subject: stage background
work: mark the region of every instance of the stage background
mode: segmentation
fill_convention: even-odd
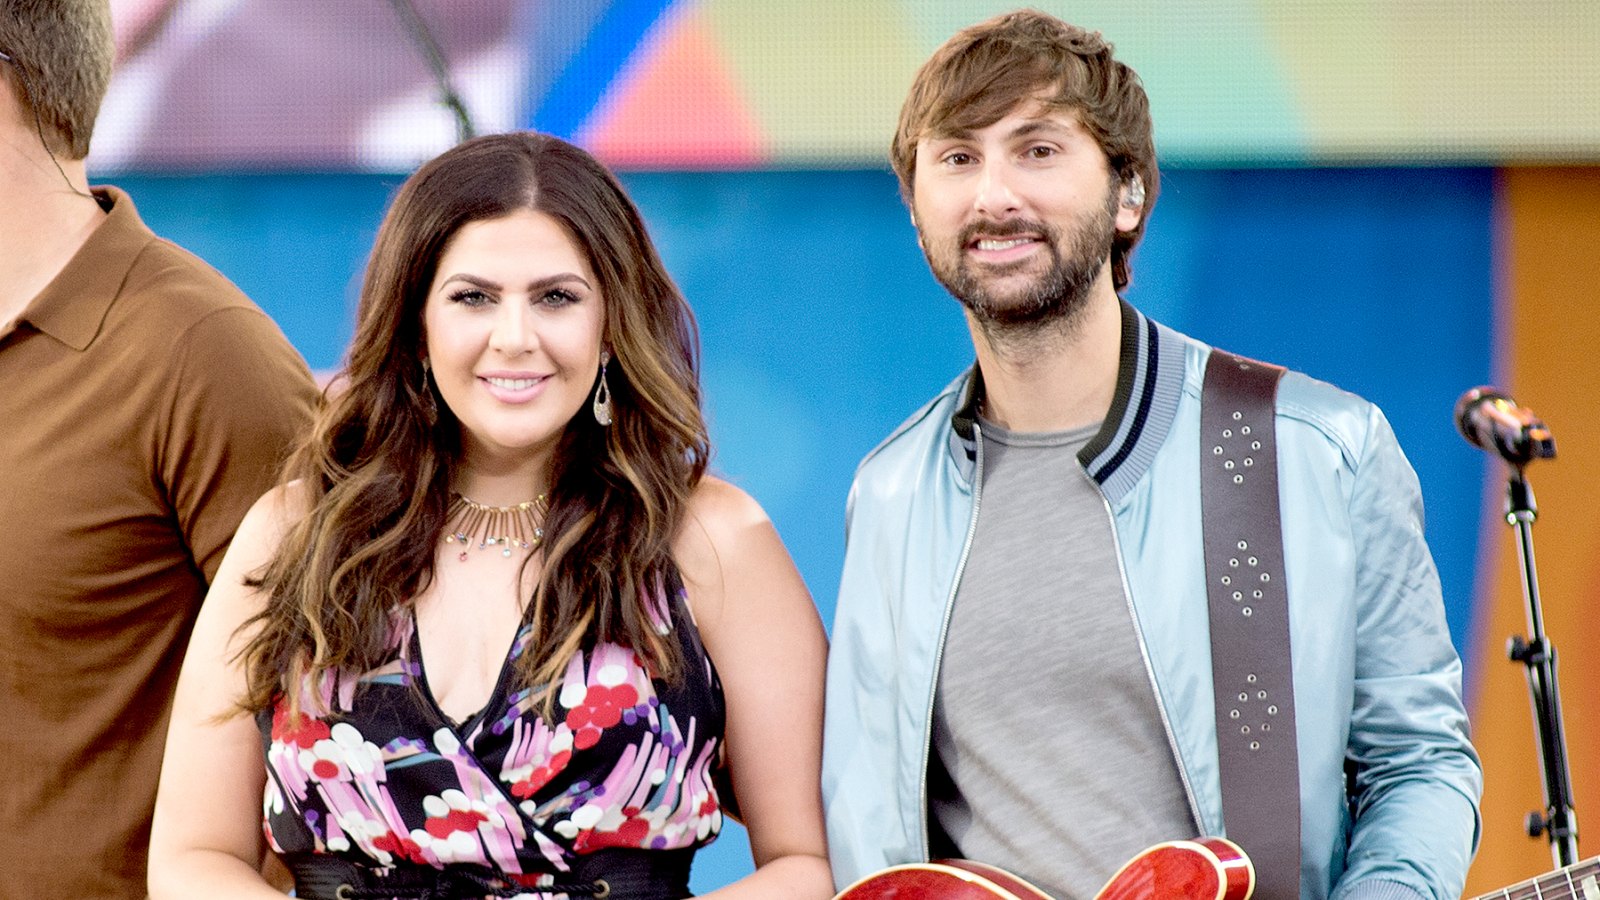
[[[1450,407],[1466,387],[1494,382],[1540,413],[1556,432],[1561,457],[1531,470],[1543,514],[1535,529],[1549,634],[1561,650],[1567,729],[1579,808],[1600,790],[1600,652],[1580,610],[1600,592],[1600,483],[1590,475],[1600,458],[1595,288],[1600,262],[1600,5],[1587,2],[1120,2],[1036,3],[1106,33],[1143,77],[1152,97],[1165,180],[1127,297],[1159,320],[1226,348],[1300,368],[1380,403],[1421,476],[1452,635],[1465,660],[1476,736],[1486,769],[1484,841],[1468,893],[1492,890],[1551,868],[1547,847],[1520,834],[1520,814],[1542,804],[1524,677],[1501,653],[1505,636],[1525,629],[1511,533],[1500,520],[1502,469],[1453,433]],[[914,68],[951,32],[1010,4],[897,0],[416,0],[466,109],[480,132],[532,126],[578,140],[618,168],[700,320],[715,470],[749,490],[770,512],[829,622],[842,552],[842,510],[854,463],[907,414],[972,360],[957,307],[928,276],[883,151]],[[456,123],[395,7],[384,0],[115,0],[122,60],[90,156],[94,179],[127,187],[151,227],[216,264],[275,317],[315,369],[334,371],[349,338],[361,267],[383,209],[408,170],[456,140]],[[736,825],[697,862],[693,886],[702,893],[749,871],[748,850]]]

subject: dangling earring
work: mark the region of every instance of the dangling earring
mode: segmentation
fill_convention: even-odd
[[[429,360],[424,358],[421,363],[422,376],[419,397],[421,414],[426,423],[430,426],[437,425],[438,413],[437,403],[430,385],[431,366]]]
[[[600,369],[599,378],[592,405],[592,412],[597,423],[603,427],[611,425],[613,421],[611,395],[606,379],[606,369],[611,357],[609,351],[602,350],[600,356]]]

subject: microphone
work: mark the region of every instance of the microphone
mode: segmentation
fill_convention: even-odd
[[[1528,409],[1520,406],[1510,397],[1489,386],[1478,386],[1462,394],[1455,405],[1454,420],[1459,431],[1468,442],[1501,458],[1519,468],[1534,459],[1556,457],[1556,446],[1549,428]]]

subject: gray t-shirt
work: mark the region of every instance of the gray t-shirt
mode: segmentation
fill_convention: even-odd
[[[1196,830],[1137,640],[1105,499],[1075,458],[1099,426],[1046,434],[1015,434],[983,421],[985,472],[976,532],[954,604],[937,685],[929,792],[934,854],[967,858],[1008,869],[1057,898],[1091,898],[1127,860],[1153,842],[1196,837]]]

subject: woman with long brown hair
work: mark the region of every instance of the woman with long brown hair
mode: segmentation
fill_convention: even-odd
[[[153,897],[275,895],[259,873],[265,848],[283,858],[301,898],[590,897],[686,897],[690,857],[714,837],[734,802],[749,831],[756,872],[725,889],[727,896],[827,897],[830,893],[818,787],[824,636],[815,608],[769,521],[747,494],[705,473],[709,445],[700,406],[694,322],[619,183],[584,151],[553,137],[525,133],[476,138],[430,161],[404,184],[382,224],[367,272],[349,361],[281,487],[264,497],[241,525],[199,618],[179,684],[150,847]]]

